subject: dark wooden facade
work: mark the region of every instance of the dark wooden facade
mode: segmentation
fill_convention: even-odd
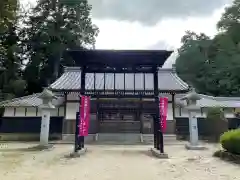
[[[107,132],[134,132],[138,133],[149,132],[154,134],[154,147],[163,152],[163,135],[160,127],[159,114],[159,93],[163,92],[167,93],[171,93],[174,100],[174,94],[188,91],[188,86],[182,82],[177,78],[173,79],[174,75],[170,74],[168,75],[169,79],[166,79],[164,83],[160,81],[161,77],[166,77],[158,71],[165,62],[167,58],[171,55],[172,51],[158,50],[69,50],[67,52],[73,59],[79,68],[72,69],[72,71],[65,72],[59,79],[50,86],[51,90],[65,93],[65,97],[68,92],[79,92],[80,95],[88,95],[96,99],[95,110],[93,106],[90,127],[90,133]],[[75,139],[78,139],[77,132],[73,125],[74,121],[66,120],[63,125],[64,133],[68,134],[76,131]],[[113,102],[107,103],[100,102],[98,101],[103,98],[118,98],[127,99],[131,98],[138,99],[138,103],[121,101],[117,100]],[[144,101],[140,100],[144,98],[152,99],[153,101],[148,104]],[[139,75],[143,75],[142,80],[137,79]],[[84,143],[84,137],[80,137],[80,141]],[[149,79],[145,79],[148,74],[152,75]],[[167,88],[163,87],[171,83],[173,84]],[[147,83],[151,82],[150,89]],[[103,81],[99,87],[99,81]],[[101,76],[103,78],[96,79]],[[139,82],[144,84],[136,84]],[[179,86],[175,85],[179,82]],[[162,83],[162,87],[158,86]],[[159,142],[161,145],[159,148]]]
[[[153,133],[153,116],[156,111],[156,105],[154,101],[155,100],[147,101],[136,99],[129,100],[123,99],[119,99],[105,100],[97,99],[91,101],[91,111],[90,126],[89,133],[93,134],[100,133],[138,133],[149,134]],[[73,134],[75,131],[75,119],[65,121],[64,127],[63,134]],[[172,120],[167,121],[167,129],[166,133],[173,134],[175,133],[175,123],[174,119],[170,119]],[[79,101],[66,101],[69,103],[75,103]],[[169,103],[173,103],[170,100]]]

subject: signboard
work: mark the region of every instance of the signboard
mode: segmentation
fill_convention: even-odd
[[[90,113],[90,97],[88,96],[81,96],[81,103],[80,110],[79,127],[79,136],[87,136],[88,134],[89,125]]]
[[[163,133],[165,131],[167,126],[167,121],[166,123],[167,119],[168,105],[168,98],[166,97],[160,97],[159,100],[159,110],[160,114],[159,112],[160,118],[160,125]]]

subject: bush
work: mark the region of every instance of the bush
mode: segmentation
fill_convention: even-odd
[[[237,130],[231,130],[227,132],[225,132],[222,136],[221,134],[220,141],[220,142],[223,148],[224,149],[229,152],[231,153],[240,155],[240,129],[235,129]]]
[[[218,107],[214,107],[212,108],[208,108],[207,113],[207,119],[212,120],[219,120],[217,121],[221,120],[225,120],[224,113],[222,109],[223,108]]]
[[[229,161],[233,162],[237,164],[240,164],[240,155],[234,154],[231,153],[226,151],[219,150],[217,151],[212,155],[215,157],[221,158],[223,160]]]
[[[210,137],[217,142],[219,141],[219,139],[220,135],[228,130],[228,122],[224,116],[224,113],[221,108],[215,107],[213,108],[208,108],[207,116],[206,120],[207,119],[208,126],[207,127],[207,132]]]

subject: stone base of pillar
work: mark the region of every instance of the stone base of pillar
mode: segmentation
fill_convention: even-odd
[[[70,153],[70,155],[66,157],[71,158],[77,158],[83,155],[87,152],[87,148],[84,148],[80,150],[78,152],[74,152]]]
[[[160,153],[160,151],[154,148],[151,148],[150,150],[153,156],[154,156],[160,159],[168,159],[168,157],[169,159],[168,154],[164,153]]]
[[[189,143],[190,144],[186,144],[185,147],[187,150],[206,150],[207,148],[201,145],[192,145]]]

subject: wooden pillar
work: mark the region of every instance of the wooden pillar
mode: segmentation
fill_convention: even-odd
[[[78,122],[76,117],[76,121],[75,126],[76,124],[75,128],[76,126],[75,131],[75,149],[80,150],[83,148],[84,148],[84,136],[80,136],[80,138],[77,133],[76,134],[78,127]],[[85,80],[86,70],[86,66],[83,66],[81,70],[81,83],[80,96],[86,95],[85,94]],[[80,101],[81,103],[81,100]]]
[[[143,121],[142,117],[143,111],[143,102],[141,97],[140,99],[140,105],[138,109],[138,116],[140,123],[140,133],[143,133]]]
[[[86,70],[86,66],[84,66],[82,67],[81,78],[81,91],[80,91],[82,96],[85,95],[85,82]],[[84,136],[80,137],[80,144],[81,148],[84,148]]]
[[[154,74],[154,91],[155,105],[156,109],[155,107],[154,126],[155,126],[154,129],[154,134],[156,139],[156,143],[155,146],[157,145],[156,149],[160,150],[161,153],[164,153],[163,139],[163,135],[162,131],[160,127],[160,121],[159,117],[160,119],[159,104],[159,98],[158,81],[158,69],[159,68],[155,67]]]
[[[175,95],[176,94],[172,93],[172,111],[173,117],[174,127],[174,131],[176,135],[176,129],[177,131],[176,126],[176,120],[175,115],[176,117],[175,112],[175,106],[176,108],[175,103]]]
[[[99,98],[97,98],[96,101],[96,114],[97,128],[97,133],[101,132],[100,131],[100,122],[101,124],[100,119],[99,105]]]
[[[62,131],[62,135],[65,134],[67,134],[67,128],[66,130],[67,126],[67,124],[66,120],[67,122],[66,115],[67,110],[66,112],[67,104],[67,94],[68,93],[64,92],[64,105],[63,103],[64,109],[64,115],[63,122]]]

